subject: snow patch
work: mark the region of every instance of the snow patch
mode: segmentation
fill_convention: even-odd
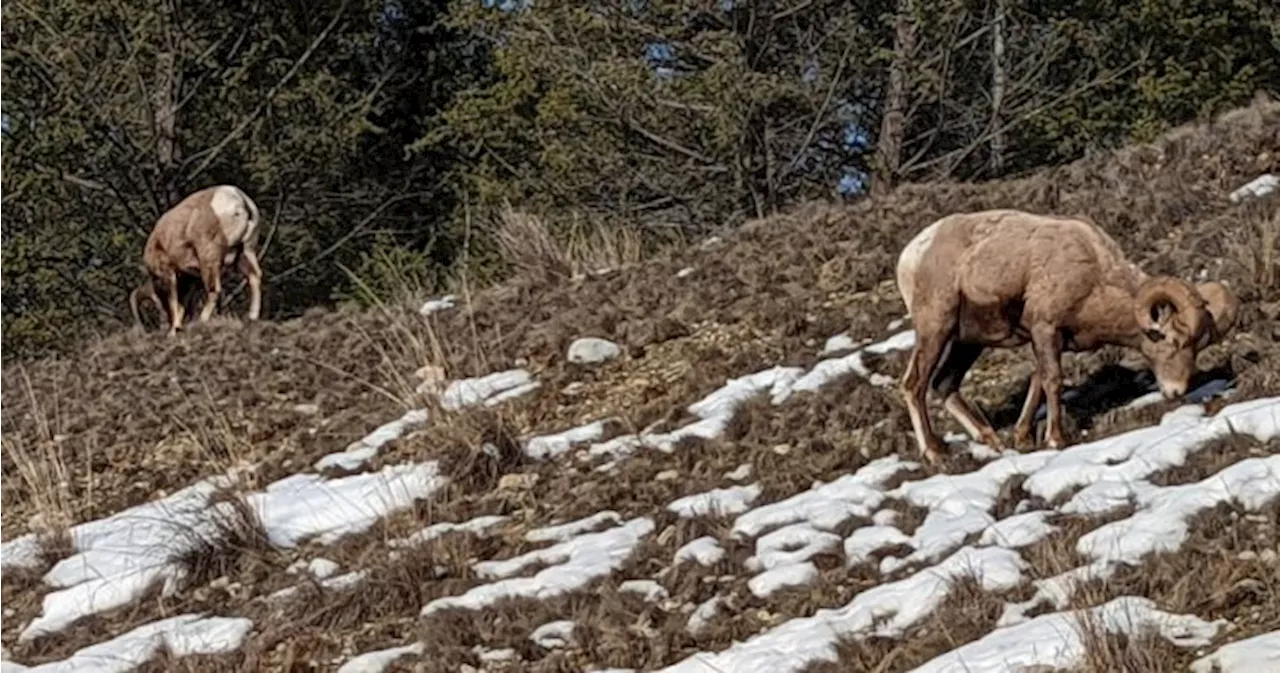
[[[674,558],[676,564],[692,561],[704,566],[711,566],[723,559],[726,553],[715,538],[708,536],[704,536],[689,542],[676,551]]]
[[[421,655],[425,650],[425,645],[419,642],[412,644],[364,653],[351,659],[338,669],[338,673],[381,673],[395,661],[407,655]]]
[[[1249,673],[1280,670],[1280,630],[1225,644],[1214,652],[1194,661],[1190,668],[1193,673]]]
[[[421,307],[419,311],[422,316],[429,316],[437,312],[454,308],[456,304],[457,299],[456,295],[449,294],[439,298],[426,301]]]
[[[621,520],[621,516],[615,511],[607,510],[574,521],[558,525],[543,527],[529,530],[525,535],[526,540],[532,542],[563,542],[587,532],[597,530],[605,524],[616,524]]]
[[[510,517],[499,515],[482,515],[462,523],[442,522],[430,525],[404,538],[393,539],[388,541],[388,546],[395,548],[418,546],[449,534],[457,532],[461,533],[465,532],[479,535],[483,535],[491,528],[507,521]]]
[[[596,421],[591,423],[555,434],[533,437],[526,441],[524,449],[527,456],[537,459],[554,459],[568,452],[576,445],[598,441],[605,433],[605,421]]]
[[[1268,173],[1260,176],[1242,186],[1230,193],[1229,198],[1233,203],[1239,203],[1243,201],[1265,197],[1280,189],[1280,176]]]
[[[754,572],[784,567],[808,561],[815,555],[841,547],[841,536],[818,530],[806,522],[789,525],[771,532],[759,538],[756,543],[756,554],[745,562],[747,570]]]
[[[765,598],[780,590],[791,587],[808,585],[816,580],[819,575],[817,568],[813,563],[807,561],[773,568],[754,577],[748,581],[748,588],[757,598]]]
[[[890,479],[901,471],[915,469],[918,465],[893,455],[877,459],[865,465],[852,475],[845,475],[830,483],[817,485],[810,490],[781,501],[759,507],[740,516],[734,523],[732,534],[737,538],[754,537],[769,529],[807,520],[813,528],[832,531],[854,516],[868,516],[879,507],[885,497],[882,487]]]
[[[407,412],[399,418],[379,427],[361,439],[351,444],[343,451],[329,454],[321,458],[313,465],[317,472],[332,467],[348,470],[358,469],[374,458],[387,443],[400,437],[407,431],[425,424],[429,419],[429,412],[424,409],[415,409]]]
[[[528,371],[521,369],[513,369],[483,376],[453,381],[440,397],[441,406],[450,411],[456,411],[466,407],[481,404],[491,406],[510,398],[529,392],[538,386]]]
[[[478,576],[486,578],[499,578],[499,581],[474,587],[460,596],[440,598],[429,602],[422,610],[423,616],[448,608],[481,609],[501,599],[514,597],[545,598],[556,596],[582,587],[594,579],[605,576],[622,566],[643,538],[653,531],[654,522],[647,518],[635,518],[618,527],[579,536],[549,547],[532,551],[505,561],[486,561],[475,564],[474,568]],[[530,577],[512,577],[534,564],[552,564]]]
[[[1193,615],[1171,614],[1158,609],[1153,601],[1142,597],[1125,596],[1086,610],[1043,615],[1014,626],[999,628],[980,639],[946,653],[915,669],[913,673],[1002,673],[1027,667],[1042,666],[1052,670],[1071,669],[1082,664],[1086,653],[1084,640],[1085,624],[1112,634],[1134,635],[1151,630],[1174,645],[1185,648],[1207,646],[1226,621],[1207,622]]]
[[[175,658],[201,654],[220,654],[238,650],[253,625],[250,620],[243,618],[207,617],[199,615],[189,614],[164,619],[141,626],[108,641],[78,650],[66,659],[22,669],[31,673],[124,673],[151,661],[162,649]]]
[[[553,649],[566,647],[571,643],[575,624],[572,620],[559,620],[544,624],[536,629],[531,633],[530,638],[537,645],[546,649]]]
[[[761,488],[756,484],[721,488],[680,498],[668,504],[667,509],[683,518],[693,518],[703,516],[714,516],[735,515],[747,511],[761,493]]]
[[[656,602],[669,597],[668,591],[657,582],[652,580],[628,580],[621,583],[618,587],[619,591],[625,593],[636,593],[640,594],[646,602]]]
[[[878,586],[859,593],[844,607],[820,609],[811,617],[792,619],[715,654],[699,653],[663,670],[672,673],[704,673],[708,671],[733,671],[737,673],[782,673],[803,671],[811,662],[830,661],[840,638],[871,636],[895,637],[928,617],[944,598],[951,583],[963,577],[974,577],[986,591],[1007,591],[1023,581],[1024,562],[1016,552],[995,547],[980,548],[964,547],[943,562],[898,581]]]

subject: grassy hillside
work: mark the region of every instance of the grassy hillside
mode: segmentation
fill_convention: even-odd
[[[411,408],[428,406],[435,416],[425,428],[388,443],[369,468],[437,459],[450,482],[433,498],[325,549],[324,557],[371,572],[366,590],[321,591],[279,609],[257,599],[289,584],[283,569],[315,547],[283,550],[266,544],[251,521],[233,525],[188,564],[197,579],[178,592],[77,622],[65,636],[15,641],[48,590],[35,574],[5,573],[3,643],[23,663],[57,659],[161,616],[196,611],[250,616],[258,626],[244,651],[228,656],[183,659],[181,665],[203,670],[330,670],[352,654],[418,638],[433,648],[421,671],[479,664],[472,646],[516,648],[520,670],[579,670],[587,664],[646,667],[676,663],[696,650],[718,650],[784,621],[843,603],[884,579],[873,571],[848,571],[835,559],[816,563],[823,574],[815,584],[762,601],[752,597],[698,638],[683,631],[687,613],[641,605],[606,584],[541,602],[515,600],[487,610],[419,617],[422,604],[478,584],[472,560],[508,557],[534,548],[521,534],[531,528],[614,510],[622,519],[653,514],[657,526],[621,571],[640,578],[661,571],[681,545],[705,534],[725,541],[730,557],[714,568],[660,575],[675,604],[697,605],[727,584],[726,595],[746,595],[746,575],[735,576],[751,549],[731,546],[723,517],[676,518],[661,505],[723,484],[725,473],[750,463],[762,502],[777,502],[892,454],[915,458],[909,423],[894,390],[854,376],[779,404],[756,398],[741,407],[721,438],[682,440],[674,452],[642,451],[605,476],[585,465],[534,459],[521,450],[522,440],[607,418],[604,436],[670,431],[695,419],[686,407],[735,378],[779,365],[811,368],[827,338],[846,331],[853,342],[881,339],[904,311],[891,278],[897,252],[920,228],[948,213],[1003,207],[1093,218],[1147,271],[1227,280],[1244,303],[1234,334],[1202,355],[1200,367],[1234,379],[1234,402],[1280,393],[1280,200],[1233,204],[1226,195],[1263,172],[1280,172],[1280,104],[1262,101],[1207,124],[1179,129],[1156,143],[1127,148],[1013,180],[988,183],[914,185],[850,205],[814,203],[684,250],[579,278],[528,270],[496,288],[466,288],[453,308],[424,317],[405,305],[359,313],[319,311],[289,322],[245,325],[225,319],[173,339],[127,332],[102,339],[74,357],[11,365],[3,372],[3,534],[7,542],[26,532],[53,533],[169,494],[209,475],[239,471],[238,489],[251,491],[302,470]],[[1166,609],[1241,620],[1239,635],[1280,628],[1276,575],[1239,600],[1201,605],[1180,578],[1199,576],[1203,592],[1228,591],[1263,568],[1223,565],[1218,549],[1233,548],[1218,524],[1232,513],[1214,510],[1198,524],[1187,554],[1153,560],[1152,571],[1090,588],[1072,608],[1131,593],[1152,597]],[[1141,362],[1117,348],[1065,358],[1071,384],[1091,384],[1069,407],[1073,432],[1092,440],[1153,423],[1178,403],[1117,408],[1143,392],[1132,384]],[[969,624],[957,633],[926,625],[906,647],[872,640],[841,646],[842,670],[903,670],[987,633],[998,613],[980,588],[957,586],[939,613]],[[415,390],[423,365],[438,365],[449,381],[522,366],[541,386],[531,394],[455,415]],[[1007,437],[1031,371],[1028,352],[987,352],[965,385]],[[460,522],[481,514],[512,517],[502,536],[466,536],[393,558],[384,542],[440,520]],[[1238,440],[1160,477],[1170,484],[1201,480],[1244,455],[1280,453],[1276,444]],[[549,654],[528,644],[528,631],[560,615],[591,626],[579,645]],[[1097,525],[1096,521],[1023,553],[1041,578],[1073,566],[1069,543]],[[566,362],[567,345],[586,335],[623,344],[623,357],[595,368]],[[919,468],[915,476],[973,471],[977,460],[959,452],[941,467]],[[871,370],[897,379],[906,353],[866,358]],[[1025,495],[1012,483],[995,507],[1006,517]],[[1130,656],[1123,647],[1100,636],[1091,656]],[[925,512],[903,506],[903,533]],[[52,543],[44,552],[51,563],[70,551]],[[1275,502],[1262,515],[1276,521]]]

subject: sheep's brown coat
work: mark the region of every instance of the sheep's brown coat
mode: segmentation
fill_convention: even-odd
[[[1016,347],[1031,342],[1037,366],[1015,433],[1015,443],[1026,444],[1032,439],[1032,421],[1043,394],[1048,396],[1047,442],[1056,448],[1065,445],[1061,427],[1061,352],[1092,350],[1111,343],[1139,349],[1151,365],[1166,397],[1183,395],[1194,370],[1197,351],[1222,337],[1234,323],[1239,301],[1220,283],[1193,285],[1175,277],[1150,277],[1127,260],[1117,243],[1094,223],[1081,219],[1040,215],[1013,210],[993,210],[947,216],[924,229],[905,247],[898,260],[897,283],[917,332],[917,341],[901,385],[920,449],[927,459],[936,459],[942,447],[924,410],[929,385],[943,398],[945,408],[977,439],[997,448],[1002,443],[991,425],[958,393],[962,378],[986,347]]]
[[[247,279],[250,293],[249,320],[257,320],[260,314],[262,273],[256,256],[256,237],[260,217],[257,205],[241,190],[229,184],[200,190],[188,196],[160,217],[146,243],[143,260],[150,276],[154,294],[165,309],[169,320],[168,334],[172,336],[182,325],[185,309],[179,296],[178,279],[183,274],[200,277],[206,292],[205,303],[199,318],[201,322],[207,321],[215,309],[220,292],[223,267],[235,262]],[[136,307],[139,289],[130,296],[131,307]]]

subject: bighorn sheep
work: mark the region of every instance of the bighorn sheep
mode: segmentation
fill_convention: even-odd
[[[173,336],[182,325],[185,307],[179,295],[178,278],[184,274],[200,277],[206,292],[205,302],[199,318],[201,322],[207,321],[215,310],[220,292],[223,267],[238,261],[239,270],[247,277],[250,294],[249,320],[257,320],[260,314],[262,273],[256,255],[256,236],[260,217],[256,204],[239,188],[227,184],[200,190],[188,196],[160,217],[146,243],[143,260],[151,279],[154,294],[168,306],[169,336]],[[135,306],[139,295],[147,291],[140,288],[131,295],[131,306]]]
[[[1093,350],[1110,343],[1140,350],[1152,367],[1163,396],[1170,399],[1185,394],[1199,350],[1222,338],[1235,323],[1239,302],[1232,292],[1218,282],[1192,284],[1172,276],[1150,277],[1126,259],[1116,241],[1088,220],[1032,214],[1014,210],[994,210],[945,216],[919,233],[901,252],[897,267],[897,283],[918,338],[900,385],[922,455],[936,461],[944,445],[931,428],[925,399],[930,386],[944,401],[944,407],[976,439],[995,448],[1003,445],[988,421],[958,393],[963,378],[985,347],[1010,348],[1032,343],[1036,366],[1014,434],[1016,445],[1032,443],[1034,413],[1046,394],[1048,413],[1045,437],[1050,448],[1065,446],[1061,422],[1061,352]]]

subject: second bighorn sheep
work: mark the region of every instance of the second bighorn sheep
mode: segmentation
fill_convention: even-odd
[[[250,294],[249,320],[257,320],[260,314],[262,272],[256,256],[256,238],[260,217],[256,204],[239,188],[228,184],[203,189],[188,196],[160,217],[149,237],[144,250],[143,261],[151,278],[153,292],[164,308],[169,321],[168,335],[172,337],[182,325],[185,309],[179,291],[179,277],[185,274],[200,277],[205,289],[205,302],[198,320],[207,322],[216,308],[224,266],[236,262],[247,280]],[[130,296],[131,308],[146,290],[140,287]]]
[[[897,285],[914,323],[917,341],[900,385],[921,453],[928,460],[937,460],[944,446],[932,429],[926,409],[926,395],[930,386],[943,399],[945,408],[976,439],[996,448],[1003,445],[988,421],[958,393],[962,379],[986,347],[1010,348],[1032,343],[1036,366],[1014,434],[1016,445],[1031,443],[1035,410],[1046,395],[1048,411],[1045,435],[1049,447],[1064,447],[1061,401],[1061,353],[1093,350],[1110,343],[1140,350],[1150,365],[1166,399],[1185,394],[1200,350],[1224,337],[1234,324],[1240,303],[1231,291],[1217,281],[1193,285],[1174,276],[1149,276],[1127,260],[1116,241],[1088,220],[1040,215],[1013,210],[994,210],[946,216],[917,234],[901,253],[897,265]]]

